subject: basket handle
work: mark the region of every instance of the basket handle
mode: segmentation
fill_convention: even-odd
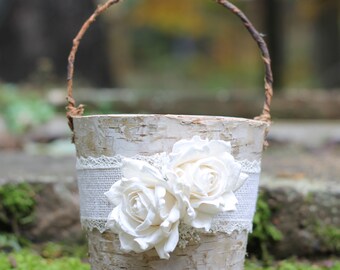
[[[267,45],[262,36],[255,28],[249,20],[241,10],[227,0],[214,0],[219,4],[228,9],[240,18],[246,28],[256,42],[261,52],[262,58],[264,62],[265,70],[265,101],[261,115],[254,119],[270,123],[271,119],[270,111],[270,107],[273,94],[273,78],[271,66],[271,61]],[[122,0],[108,0],[105,4],[98,6],[94,13],[91,15],[83,25],[77,35],[74,39],[72,48],[68,58],[67,94],[67,100],[68,104],[66,108],[67,110],[66,116],[67,116],[70,129],[73,131],[73,117],[82,115],[84,111],[84,107],[81,103],[78,107],[73,97],[73,87],[74,65],[75,58],[80,42],[90,25],[95,21],[97,17],[111,6],[120,2]]]

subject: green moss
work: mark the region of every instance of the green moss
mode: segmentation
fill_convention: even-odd
[[[319,223],[319,225],[315,227],[315,232],[317,236],[321,239],[322,239],[323,243],[330,251],[336,253],[334,254],[339,254],[340,252],[340,228],[328,225],[320,225]]]
[[[64,257],[56,259],[47,259],[42,257],[38,254],[33,251],[27,250],[26,249],[18,252],[7,254],[0,254],[0,270],[8,270],[12,269],[21,270],[63,270],[67,269],[78,270],[90,270],[89,264],[82,262],[79,258],[71,257]]]
[[[309,193],[305,198],[305,202],[310,209],[314,208],[316,210],[310,212],[304,223],[304,229],[314,235],[318,240],[321,247],[321,252],[339,254],[340,252],[340,228],[335,226],[331,220],[321,218],[331,214],[331,206],[319,205],[315,200],[316,193]],[[324,199],[333,207],[337,209],[336,202],[328,197]]]
[[[25,225],[31,223],[34,218],[34,208],[36,203],[35,200],[35,192],[34,188],[30,185],[26,183],[21,183],[19,184],[7,184],[0,187],[0,222],[3,226],[0,227],[6,226],[9,227],[9,231],[19,234],[19,226]]]
[[[87,245],[83,244],[71,243],[59,243],[49,242],[42,246],[40,253],[44,258],[48,258],[53,259],[61,257],[71,257],[86,258],[88,255],[88,249]]]
[[[17,249],[7,253],[4,248],[2,254],[0,251],[0,270],[8,270],[12,269],[21,270],[65,270],[69,269],[76,270],[90,270],[89,264],[82,261],[82,259],[87,257],[87,249],[86,245],[52,243],[48,243],[43,246],[41,246],[30,244],[31,249],[18,247]],[[16,239],[13,234],[12,239],[15,243]],[[0,244],[1,242],[1,236],[0,238]]]
[[[291,260],[287,260],[279,262],[274,263],[273,262],[271,266],[264,266],[262,262],[251,260],[247,261],[245,265],[245,270],[340,270],[340,261],[336,260],[329,260],[322,262],[317,263],[307,262],[300,262],[294,259],[289,259]]]
[[[271,256],[269,250],[271,244],[277,241],[280,241],[283,237],[282,233],[276,228],[273,224],[271,220],[272,215],[271,210],[263,193],[260,193],[258,198],[257,205],[257,209],[254,217],[253,224],[253,233],[249,237],[249,242],[248,246],[253,250],[255,250],[256,255],[263,260],[267,262],[271,262]]]

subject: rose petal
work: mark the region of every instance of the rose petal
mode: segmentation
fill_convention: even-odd
[[[179,240],[179,232],[178,228],[179,224],[179,221],[175,222],[177,223],[174,223],[170,232],[170,234],[165,244],[164,248],[165,252],[172,252],[176,247]]]
[[[119,204],[121,200],[122,194],[123,194],[122,191],[121,186],[122,182],[123,181],[119,180],[111,186],[110,190],[104,193],[104,195],[108,198],[109,202],[113,204],[115,206]]]
[[[121,208],[123,207],[120,207],[120,210],[118,207],[119,214],[118,218],[115,220],[117,225],[116,228],[119,226],[120,230],[124,231],[124,232],[129,234],[133,236],[137,236],[138,235],[138,231],[136,229],[140,224],[130,217],[124,214]]]
[[[106,223],[105,227],[112,230],[115,233],[119,233],[116,229],[117,222],[116,221],[119,217],[119,210],[116,206],[110,213],[108,217],[107,223]]]
[[[229,142],[224,141],[220,140],[211,140],[209,143],[209,147],[210,151],[209,152],[211,156],[217,156],[224,152],[231,153],[232,148],[231,147],[231,143]]]
[[[147,244],[144,238],[135,238],[134,240],[139,246],[139,247],[142,251],[146,251],[150,247],[148,243]]]
[[[140,246],[144,251],[146,249],[142,248],[147,246],[147,247],[151,246],[153,247],[163,239],[164,237],[162,230],[158,227],[154,228],[149,228],[145,234],[138,238],[135,238],[135,240]]]
[[[236,184],[235,185],[233,190],[234,192],[238,190],[245,182],[249,177],[249,175],[244,173],[241,173]]]
[[[195,219],[191,220],[185,220],[185,223],[192,226],[193,227],[199,229],[203,228],[205,231],[209,231],[211,227],[211,224],[213,217],[212,215],[197,211],[196,214]]]
[[[133,251],[138,253],[143,252],[143,249],[141,249],[139,244],[134,241],[134,237],[126,233],[122,232],[120,233],[119,234],[120,247],[122,251],[128,252]]]
[[[158,254],[161,259],[168,259],[170,258],[170,254],[169,253],[173,251],[176,247],[179,240],[179,235],[178,228],[179,222],[176,222],[178,223],[174,224],[172,229],[168,238],[155,245],[155,248]]]
[[[228,193],[223,194],[224,206],[222,210],[223,211],[234,211],[236,210],[236,206],[238,202],[238,201],[234,193],[232,192]]]
[[[139,225],[136,228],[137,231],[141,231],[145,230],[149,227],[155,224],[154,220],[156,217],[156,213],[152,212],[154,211],[149,211],[147,216],[143,222]]]
[[[163,259],[167,259],[167,261],[170,257],[170,254],[168,253],[164,250],[165,240],[163,240],[163,241],[156,245],[155,244],[155,249],[159,257],[159,258]]]
[[[163,179],[161,172],[154,167],[148,163],[144,161],[127,158],[122,159],[122,172],[125,178],[133,178],[137,177],[143,181],[144,183],[149,184],[153,187],[158,181]]]
[[[191,203],[192,207],[198,211],[206,213],[206,214],[215,215],[223,211],[224,201],[222,196],[214,200],[210,200],[208,199],[204,201],[205,200],[192,200]]]

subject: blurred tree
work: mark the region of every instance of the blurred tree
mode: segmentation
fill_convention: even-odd
[[[72,44],[72,40],[83,22],[93,11],[96,5],[95,0],[71,0],[67,1],[37,0],[25,1],[27,0],[0,0],[0,34],[2,38],[0,40],[0,79],[12,82],[18,82],[26,80],[37,71],[41,73],[41,69],[49,69],[57,74],[56,75],[64,79],[66,74],[67,57]],[[89,32],[85,39],[82,42],[76,62],[76,77],[81,78],[86,82],[94,83],[99,86],[112,86],[115,82],[114,78],[109,76],[108,67],[108,63],[105,51],[105,41],[103,34],[105,28],[100,19]]]
[[[330,89],[337,87],[340,87],[340,0],[314,0],[313,3],[317,8],[315,13],[314,28],[315,29],[314,36],[314,50],[315,48],[314,56],[317,75],[321,81],[322,87]]]
[[[256,83],[262,84],[262,71],[259,67],[260,63],[255,42],[251,41],[250,36],[237,18],[227,10],[211,1],[192,1],[174,0],[170,1],[149,0],[145,1],[135,1],[134,7],[129,16],[129,21],[132,27],[137,30],[133,38],[138,39],[137,56],[142,63],[146,59],[163,59],[168,63],[173,60],[177,63],[181,63],[181,67],[187,78],[198,78],[207,82],[216,89],[228,85],[234,88],[245,87],[257,88]],[[256,3],[239,3],[242,9],[248,10]],[[243,80],[246,73],[247,79]],[[166,61],[167,57],[170,61]]]
[[[304,33],[298,37],[303,36],[308,39],[305,45],[305,50],[309,52],[310,61],[309,65],[311,68],[309,76],[314,78],[314,83],[316,87],[321,87],[327,89],[340,88],[340,23],[340,0],[311,0],[309,1],[296,1],[296,8],[298,12],[297,16],[302,18],[300,25],[303,21],[308,27],[308,36]],[[302,30],[297,27],[297,31],[302,32]]]
[[[110,10],[102,15],[105,22],[108,27],[106,32],[107,36],[106,53],[109,64],[109,72],[111,77],[115,79],[115,87],[124,87],[126,83],[127,77],[132,67],[132,44],[131,29],[127,18],[130,11],[131,3],[127,2],[123,3],[115,6]]]
[[[146,1],[141,1],[136,5],[132,16],[135,16],[134,25],[142,25],[155,28],[172,34],[179,35],[199,36],[206,28],[206,22],[203,16],[204,12],[202,8],[204,3],[203,1],[193,1],[173,0],[169,1],[150,0]]]
[[[285,59],[284,54],[285,40],[283,37],[285,31],[284,27],[285,23],[284,20],[285,4],[286,0],[262,0],[262,9],[264,13],[264,18],[265,32],[266,38],[271,56],[275,90],[278,91],[283,85],[283,74],[285,62],[284,59]]]

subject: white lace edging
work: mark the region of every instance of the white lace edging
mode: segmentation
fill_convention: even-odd
[[[77,159],[77,166],[78,184],[80,196],[80,207],[82,228],[89,231],[96,229],[103,233],[106,229],[106,223],[108,215],[112,210],[112,208],[104,194],[114,183],[122,178],[121,166],[124,156],[118,155],[112,157],[103,156],[99,157],[81,157]],[[230,234],[235,231],[243,231],[252,232],[252,221],[255,212],[258,188],[259,177],[261,170],[261,161],[256,161],[243,160],[238,162],[242,165],[242,172],[246,173],[250,176],[243,185],[235,194],[238,200],[237,211],[227,212],[222,213],[215,217],[212,224],[212,231]],[[146,161],[156,167],[161,167],[168,158],[167,153],[161,153],[150,156],[145,156],[137,155],[130,158]]]
[[[213,232],[222,232],[227,234],[230,235],[234,232],[236,231],[239,232],[246,231],[249,233],[251,233],[253,228],[253,223],[248,220],[240,221],[224,221],[220,220],[218,221],[214,221],[212,225],[211,230]]]
[[[237,161],[241,164],[242,172],[247,173],[252,173],[259,174],[261,171],[261,161],[256,160],[252,161],[246,160],[240,160],[242,161]]]
[[[106,231],[106,220],[98,219],[100,220],[95,219],[91,219],[81,218],[81,224],[83,229],[87,231],[92,231],[95,229],[99,230],[100,233],[102,233]]]
[[[229,235],[236,231],[239,232],[246,231],[251,234],[253,227],[253,223],[248,221],[250,220],[238,221],[226,221],[216,220],[212,225],[211,230],[213,233],[216,232],[221,232],[225,233]],[[94,231],[92,230],[97,229],[100,233],[104,233],[107,229],[106,228],[106,220],[83,219],[82,219],[81,220],[82,228],[85,230],[90,231]]]
[[[120,168],[122,165],[122,159],[126,157],[119,155],[111,157],[106,156],[94,157],[81,157],[77,158],[76,166],[77,170],[100,169],[109,169]],[[136,155],[129,158],[146,161],[152,165],[158,167],[167,159],[167,155],[165,153],[155,154],[156,155],[148,156]],[[255,160],[251,161],[247,160],[241,160],[237,161],[242,165],[242,172],[249,173],[261,173],[261,161]]]

